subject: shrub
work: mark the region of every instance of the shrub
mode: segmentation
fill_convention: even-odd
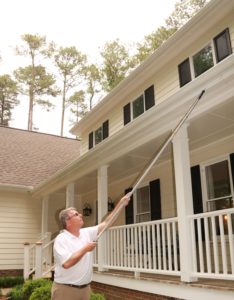
[[[28,280],[26,281],[23,286],[23,292],[25,299],[29,299],[34,290],[41,287],[49,285],[51,286],[51,284],[49,280],[40,278],[42,279]]]
[[[30,300],[50,300],[51,298],[51,284],[46,284],[48,285],[42,286],[40,287],[35,289],[31,295],[29,299]]]
[[[24,278],[21,276],[5,276],[0,278],[0,288],[6,288],[13,287],[17,285],[23,284],[24,282]]]
[[[95,293],[92,292],[90,296],[90,300],[105,300],[105,298],[103,294]]]
[[[22,285],[18,285],[13,288],[10,292],[8,292],[6,296],[7,296],[7,299],[12,300],[23,300],[25,299],[23,293],[22,289],[23,285],[21,284]]]

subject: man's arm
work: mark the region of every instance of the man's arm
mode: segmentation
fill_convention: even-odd
[[[96,246],[96,242],[88,242],[86,245],[76,252],[72,254],[70,258],[62,265],[65,269],[67,269],[71,267],[81,260],[82,257],[88,252],[93,251],[93,250]]]
[[[103,229],[107,226],[107,228],[108,228],[114,223],[116,219],[119,215],[123,208],[127,206],[131,198],[131,193],[129,193],[124,196],[124,198],[123,196],[117,204],[113,211],[105,218],[105,220],[98,225],[98,234],[103,231]],[[120,207],[121,205],[122,209]],[[108,224],[108,227],[107,225]]]

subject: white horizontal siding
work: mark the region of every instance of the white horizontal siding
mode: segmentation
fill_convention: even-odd
[[[1,192],[0,197],[0,208],[1,206],[0,215],[0,269],[23,269],[23,245],[25,242],[34,243],[39,236],[41,229],[41,201],[36,201],[31,199],[30,195],[19,193],[21,194],[6,192]]]
[[[109,134],[110,136],[114,134],[123,128],[123,108],[127,103],[131,102],[144,92],[150,85],[154,84],[155,92],[155,101],[156,105],[162,102],[175,93],[180,89],[179,84],[178,66],[181,62],[201,49],[209,42],[218,34],[228,27],[230,31],[230,33],[233,51],[234,53],[234,24],[233,11],[227,16],[221,20],[214,26],[210,29],[197,40],[192,43],[188,48],[172,61],[165,62],[165,64],[162,69],[152,76],[152,78],[146,82],[141,86],[136,86],[134,91],[125,99],[118,99],[117,105],[110,111],[108,115],[105,115],[105,120],[100,119],[92,128],[87,128],[82,134],[81,150],[82,154],[88,151],[88,136],[91,131],[95,131],[107,118],[109,121]]]

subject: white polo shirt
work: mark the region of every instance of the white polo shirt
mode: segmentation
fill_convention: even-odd
[[[56,238],[54,244],[55,271],[54,281],[57,283],[69,284],[80,285],[86,284],[91,282],[92,278],[93,252],[94,251],[88,252],[82,257],[80,261],[70,268],[66,269],[62,266],[71,256],[75,252],[79,250],[89,242],[97,240],[98,226],[92,226],[94,227],[82,228],[80,232],[79,238],[75,236],[66,230],[60,233]]]

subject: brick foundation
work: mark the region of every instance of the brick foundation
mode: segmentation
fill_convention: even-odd
[[[91,282],[91,288],[93,292],[104,294],[106,300],[135,300],[180,300],[177,298],[173,298],[160,295],[157,295],[149,293],[132,290],[104,284],[95,282]]]
[[[17,270],[0,270],[0,277],[7,276],[23,276],[23,270],[21,269]]]

